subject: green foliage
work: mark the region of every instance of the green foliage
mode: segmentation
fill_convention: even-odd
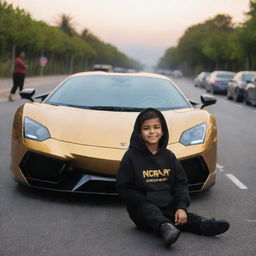
[[[10,4],[5,1],[0,0],[0,76],[9,76],[11,72],[12,58],[13,49],[17,51],[21,50],[25,50],[27,56],[26,61],[29,67],[29,75],[36,75],[40,74],[39,59],[41,55],[48,57],[48,62],[44,70],[44,74],[69,73],[83,71],[96,63],[109,64],[116,66],[130,68],[139,68],[140,64],[129,58],[113,46],[102,41],[86,29],[79,35],[72,26],[72,17],[65,14],[61,15],[56,27],[47,24],[41,21],[36,21],[32,19],[29,13],[19,8],[15,8]]]
[[[159,63],[159,67],[163,69],[173,69],[177,66],[179,62],[179,58],[178,49],[175,47],[171,47],[167,49],[164,56],[160,59]]]
[[[189,75],[195,74],[201,71],[211,71],[216,69],[231,70],[235,71],[247,69],[250,70],[256,70],[256,0],[250,0],[250,9],[247,14],[247,20],[242,24],[235,26],[232,21],[232,17],[228,15],[220,14],[202,23],[194,25],[188,28],[180,39],[177,46],[167,49],[164,56],[160,60],[158,66],[161,68],[169,68],[173,69],[178,68],[183,68],[185,72]]]

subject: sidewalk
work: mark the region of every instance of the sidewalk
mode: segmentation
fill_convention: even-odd
[[[56,83],[56,85],[67,77],[69,76],[67,75],[53,75],[49,76],[42,76],[32,77],[28,77],[25,79],[24,88],[28,88],[32,87],[34,88],[38,86],[54,83]],[[7,97],[8,97],[10,90],[12,86],[12,78],[0,78],[0,102],[7,101]],[[19,98],[18,90],[18,88],[16,93],[15,98]]]

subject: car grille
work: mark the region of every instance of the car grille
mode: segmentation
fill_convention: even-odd
[[[24,157],[20,164],[20,168],[28,182],[32,187],[34,187],[51,190],[55,190],[69,192],[89,193],[106,194],[117,194],[116,189],[116,185],[114,177],[104,177],[101,175],[93,174],[84,170],[80,170],[73,167],[71,162],[60,160],[43,155],[32,152],[27,152]],[[85,178],[86,178],[84,183],[80,182]]]
[[[63,172],[67,167],[67,163],[66,163],[61,160],[51,158],[47,156],[42,155],[30,152],[27,152],[22,160],[20,164],[20,168],[22,171],[25,177],[29,180],[35,180],[42,181],[55,184],[59,183],[62,176],[63,176]]]
[[[201,190],[202,187],[206,180],[209,175],[209,171],[208,168],[203,159],[201,156],[196,157],[182,160],[180,162],[187,176],[188,180],[189,191],[191,192],[195,192]]]
[[[101,174],[97,174],[84,170],[80,170],[73,167],[71,162],[58,159],[32,152],[27,152],[22,160],[20,164],[20,168],[28,182],[33,187],[42,188],[52,190],[71,192],[86,193],[109,194],[117,194],[115,179],[113,176],[102,176]],[[209,174],[208,169],[202,157],[193,157],[195,158],[185,159],[180,161],[182,166],[184,169],[187,176],[189,185],[188,186],[190,192],[200,191]]]

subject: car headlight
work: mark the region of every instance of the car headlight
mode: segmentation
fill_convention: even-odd
[[[204,142],[206,131],[206,127],[207,127],[206,123],[202,123],[187,130],[183,132],[180,138],[180,143],[186,146],[190,145],[201,144]]]
[[[29,118],[25,117],[24,120],[24,137],[28,139],[39,141],[43,141],[51,137],[50,136],[48,129],[44,126],[37,122]]]

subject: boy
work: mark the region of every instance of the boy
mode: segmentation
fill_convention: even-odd
[[[209,219],[187,212],[190,201],[187,184],[187,179],[183,169],[173,153],[166,148],[169,138],[167,125],[164,117],[161,112],[153,108],[149,108],[141,112],[136,119],[133,132],[131,136],[129,148],[123,157],[121,161],[117,176],[117,189],[121,197],[126,201],[128,213],[130,217],[139,229],[151,231],[162,237],[166,245],[169,246],[176,242],[180,234],[180,231],[186,231],[201,235],[212,236],[218,235],[228,230],[229,226],[228,222],[221,220]]]

